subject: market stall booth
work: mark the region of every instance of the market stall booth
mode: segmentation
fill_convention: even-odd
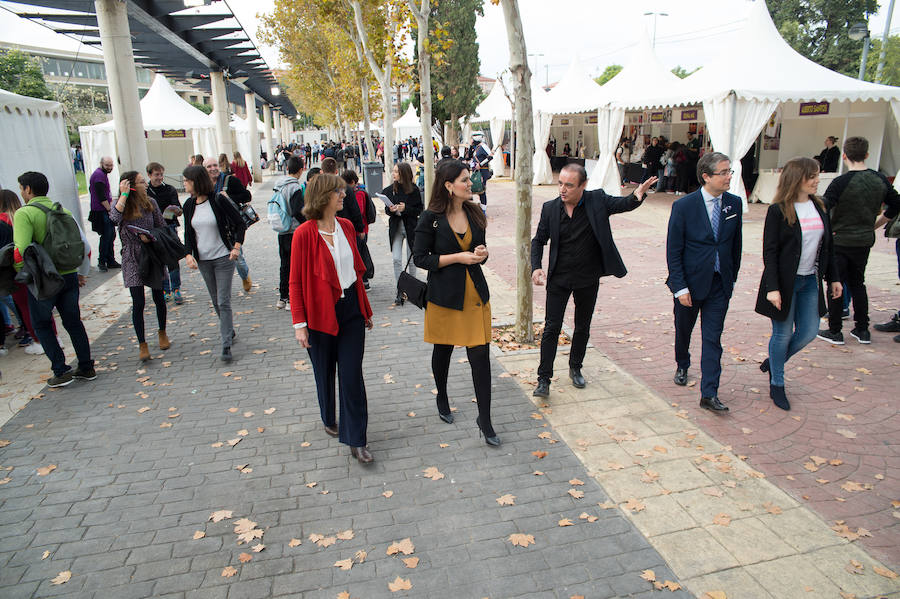
[[[81,211],[72,158],[61,103],[23,96],[0,89],[0,129],[4,136],[2,159],[0,163],[0,187],[19,193],[18,177],[26,171],[37,171],[43,173],[49,179],[49,199],[59,202],[73,214],[78,222],[82,224]]]
[[[181,174],[191,155],[198,154],[205,156],[216,155],[215,126],[211,117],[199,110],[177,95],[164,76],[157,74],[149,90],[140,103],[149,159],[164,165],[166,172],[166,181],[178,188],[182,188]],[[118,181],[117,147],[113,120],[96,125],[79,128],[82,144],[86,170],[90,172],[98,166],[103,156],[114,156],[114,171],[109,175],[110,181]]]

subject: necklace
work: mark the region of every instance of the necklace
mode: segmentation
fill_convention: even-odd
[[[335,235],[336,231],[336,228],[337,224],[335,220],[330,223],[331,227],[331,231],[327,231],[319,227],[318,230],[320,234],[331,236]]]

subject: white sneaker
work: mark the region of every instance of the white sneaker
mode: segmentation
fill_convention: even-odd
[[[45,353],[43,348],[41,344],[35,341],[34,340],[31,344],[25,347],[25,353],[31,355],[40,355]]]
[[[276,303],[275,305],[276,309],[283,309],[286,307],[287,303],[284,299],[279,299]]]

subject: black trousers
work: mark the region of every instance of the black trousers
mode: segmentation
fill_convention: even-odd
[[[338,300],[335,307],[339,330],[337,336],[309,329],[309,347],[308,351],[315,378],[321,418],[326,427],[338,424],[340,442],[355,447],[366,446],[367,419],[367,399],[362,370],[365,340],[365,321],[360,309],[355,283],[344,291],[344,297]],[[340,420],[338,420],[335,408],[335,378],[336,372],[339,383]]]
[[[472,375],[473,385],[475,390],[480,426],[485,435],[490,437],[496,435],[492,426],[490,407],[491,403],[491,372],[488,344],[466,347],[467,356]],[[437,390],[436,402],[439,413],[445,415],[450,414],[449,399],[447,389],[450,362],[454,345],[435,344],[433,349],[432,358],[432,368]]]
[[[683,306],[678,300],[674,298],[675,355],[677,367],[687,369],[691,366],[690,346],[691,336],[699,314],[701,320],[701,397],[713,397],[717,396],[721,372],[721,360],[722,352],[721,337],[724,327],[724,320],[731,300],[725,294],[721,277],[717,272],[713,277],[712,285],[707,296],[701,300],[692,298],[692,307]]]
[[[867,263],[870,251],[870,247],[855,247],[834,245],[835,259],[840,280],[846,284],[851,295],[853,307],[853,314],[857,329],[867,330],[869,325],[868,304],[867,291],[864,282]],[[841,332],[843,304],[842,298],[832,299],[828,293],[828,313],[829,329],[832,333]]]
[[[590,334],[590,327],[599,287],[599,281],[588,286],[575,289],[557,284],[552,278],[547,284],[544,331],[541,338],[540,363],[538,370],[538,380],[549,382],[553,374],[553,366],[557,351],[558,339],[570,294],[573,298],[575,307],[575,326],[569,358],[569,368],[581,368]]]
[[[280,262],[279,279],[279,299],[287,301],[289,297],[290,258],[293,233],[278,234],[278,246]]]

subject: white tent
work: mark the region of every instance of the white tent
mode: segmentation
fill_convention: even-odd
[[[851,104],[872,101],[885,103],[878,107],[869,106],[856,116],[860,123],[878,118],[882,124],[877,140],[870,139],[870,156],[877,167],[888,103],[900,103],[900,88],[874,84],[854,79],[832,71],[798,54],[781,37],[774,25],[764,2],[751,3],[745,28],[710,63],[672,88],[642,99],[638,93],[614,101],[615,106],[625,108],[665,107],[702,102],[710,138],[715,149],[732,157],[733,178],[730,191],[746,199],[739,160],[748,150],[778,106],[790,103],[793,107],[802,102],[848,103],[839,108],[845,116],[844,130],[853,116]],[[759,58],[764,51],[765,61]]]
[[[252,170],[253,166],[259,163],[260,152],[261,144],[265,134],[265,124],[257,118],[257,132],[258,138],[254,144],[250,137],[249,114],[247,119],[242,118],[236,114],[232,113],[229,125],[232,131],[235,147],[242,157],[248,164]],[[275,139],[273,130],[271,139]]]
[[[210,117],[177,95],[164,76],[157,74],[149,90],[140,103],[143,126],[147,133],[148,153],[151,159],[161,163],[171,176],[179,176],[190,154],[215,155],[216,151],[214,123]],[[114,120],[99,124],[80,128],[86,170],[91,170],[97,166],[103,156],[117,156]],[[110,181],[118,181],[118,167],[114,165],[114,170],[110,175]]]
[[[397,139],[404,139],[410,137],[418,138],[422,135],[421,122],[418,116],[414,105],[411,102],[405,114],[393,123],[393,127],[397,135]]]
[[[61,103],[22,96],[0,89],[0,128],[5,138],[0,165],[0,184],[4,188],[19,192],[17,177],[27,171],[38,171],[46,175],[49,182],[49,197],[71,211],[77,220],[82,223],[81,211],[70,148],[63,116],[63,109]]]
[[[535,107],[534,129],[535,135],[534,174],[533,184],[552,184],[552,172],[550,162],[545,149],[549,141],[551,124],[553,115],[581,113],[595,110],[601,105],[604,97],[601,86],[596,83],[581,66],[579,59],[576,55],[563,78],[544,96],[541,107]]]
[[[652,82],[654,89],[677,89],[682,81],[660,63],[645,32],[640,40],[638,49],[629,63],[600,89],[603,97],[598,113],[598,138],[600,154],[599,159],[589,178],[588,188],[593,189],[601,188],[611,195],[619,195],[621,191],[621,183],[615,159],[615,152],[622,134],[624,125],[625,109],[611,107],[609,102],[616,101],[621,103],[638,102],[646,94],[647,82]]]

